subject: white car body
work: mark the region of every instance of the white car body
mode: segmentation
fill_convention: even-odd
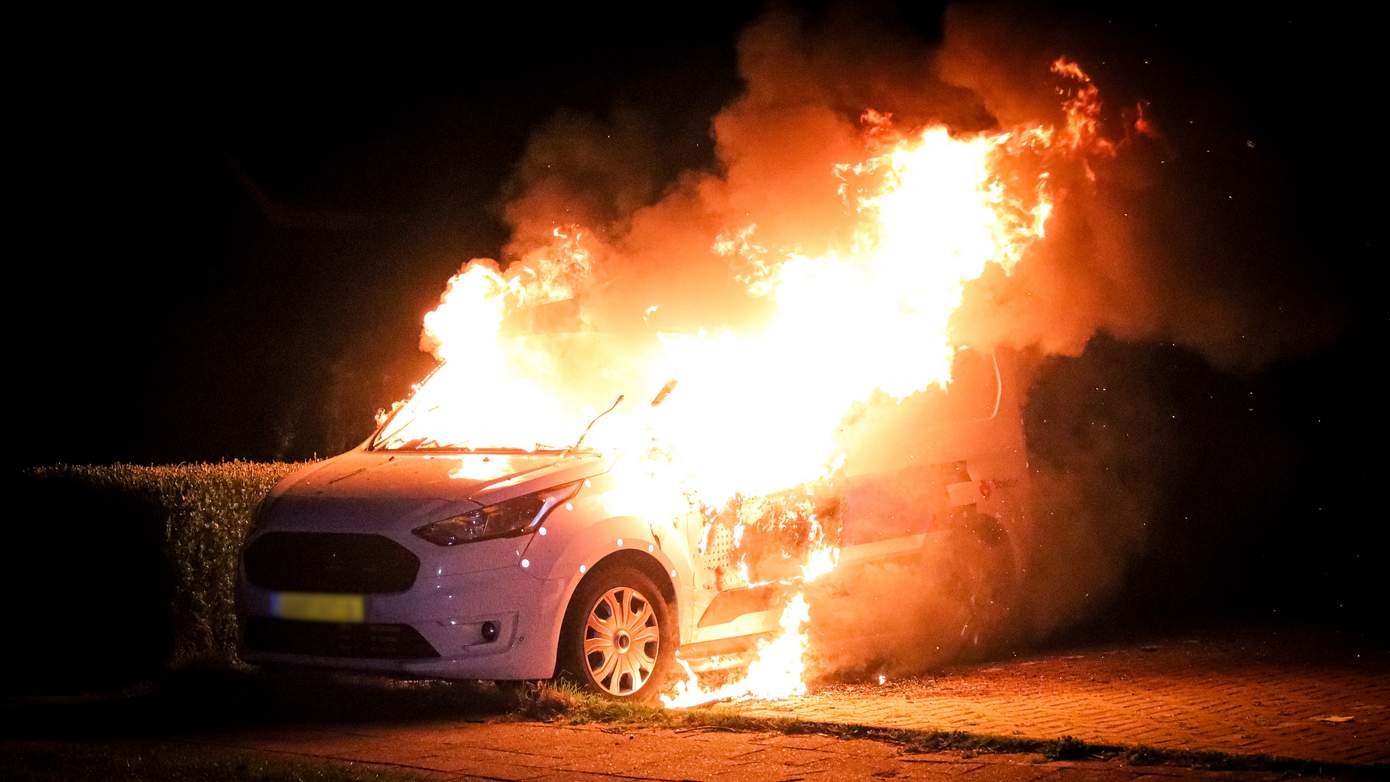
[[[594,498],[603,485],[608,464],[594,455],[482,454],[369,450],[365,445],[289,476],[272,491],[246,549],[250,551],[264,536],[276,533],[359,533],[382,537],[413,554],[420,562],[410,588],[400,592],[363,593],[363,624],[408,625],[427,641],[439,656],[410,659],[317,655],[246,649],[249,660],[469,679],[541,679],[553,675],[563,609],[585,571],[608,555],[624,549],[651,559],[663,573],[689,574],[689,561],[676,564],[648,524],[634,518],[595,518]],[[433,521],[576,479],[590,482],[566,507],[556,507],[533,534],[440,546],[416,536],[411,530]],[[276,617],[277,590],[251,582],[243,563],[238,593],[244,617]],[[480,630],[483,622],[498,622],[498,638],[487,643]],[[307,583],[301,591],[319,591]]]
[[[461,679],[527,680],[553,677],[567,607],[586,573],[620,560],[652,577],[673,609],[682,655],[699,659],[775,627],[780,610],[773,598],[739,600],[738,590],[719,591],[715,564],[701,550],[703,518],[649,519],[608,515],[600,499],[609,486],[611,462],[597,453],[481,453],[441,450],[371,450],[369,441],[351,451],[304,468],[278,483],[259,511],[239,569],[238,602],[244,629],[243,657],[254,662],[372,671],[401,675]],[[1006,533],[1016,567],[1023,568],[1029,526],[1022,500],[1027,474],[1016,382],[992,359],[989,388],[975,391],[984,414],[936,426],[906,427],[903,420],[866,421],[866,439],[876,444],[852,458],[843,483],[843,514],[857,522],[841,551],[841,570],[860,560],[904,554],[929,543],[934,525],[952,508],[970,507],[997,520]],[[554,507],[539,525],[524,534],[439,546],[412,532],[428,523],[546,489],[578,482],[578,494]],[[309,616],[285,608],[304,596],[343,594],[348,616]],[[903,519],[900,506],[879,512],[888,485],[899,494],[909,485],[922,512]],[[402,571],[387,585],[387,562]],[[910,407],[891,414],[894,419],[914,416]]]

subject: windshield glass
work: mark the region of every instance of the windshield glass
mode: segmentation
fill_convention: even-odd
[[[505,336],[491,343],[477,345],[476,353],[450,357],[440,364],[386,419],[369,446],[374,450],[565,451],[575,444],[588,423],[613,404],[615,397],[642,384],[637,378],[621,377],[617,367],[632,366],[633,362],[617,360],[619,350],[631,351],[615,337],[597,332],[564,332]],[[593,434],[584,443],[587,448],[603,441]],[[609,424],[595,424],[596,431]]]

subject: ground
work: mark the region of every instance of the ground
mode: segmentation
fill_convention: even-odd
[[[1297,776],[1384,778],[1390,775],[1390,660],[1383,646],[1326,633],[1248,630],[1181,634],[1083,645],[878,684],[824,684],[805,697],[782,702],[725,704],[719,710],[659,715],[579,708],[518,708],[492,687],[297,674],[189,675],[117,695],[7,699],[0,765],[23,780],[102,775],[128,779],[175,776],[169,769],[206,764],[178,778],[345,779],[756,779],[909,778],[1154,780],[1181,777],[1274,779]]]
[[[1268,628],[1238,632],[1202,632],[1077,648],[944,671],[938,675],[857,686],[828,686],[807,697],[745,707],[744,713],[756,716],[788,716],[817,721],[1034,737],[1070,735],[1087,742],[1123,746],[1143,745],[1170,751],[1210,751],[1242,755],[1263,755],[1331,762],[1390,763],[1390,656],[1380,646],[1330,633]]]
[[[1155,780],[1215,776],[1238,780],[1275,780],[1287,776],[1277,771],[1210,771],[1169,766],[1133,765],[1120,760],[1051,761],[1037,754],[910,752],[888,742],[809,735],[716,730],[708,728],[666,729],[515,723],[474,723],[445,721],[405,726],[384,724],[336,728],[305,728],[235,732],[192,739],[193,744],[218,752],[232,750],[335,765],[347,762],[429,779],[576,780],[795,780],[880,778],[895,779],[1046,780]],[[166,751],[158,744],[106,746],[115,753]],[[30,754],[44,745],[26,744]]]

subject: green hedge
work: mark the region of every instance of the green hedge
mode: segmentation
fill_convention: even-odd
[[[132,627],[155,627],[170,637],[161,639],[111,638],[110,643],[162,650],[155,667],[179,667],[194,663],[235,664],[237,631],[234,607],[234,588],[238,553],[250,527],[251,515],[273,485],[300,464],[232,461],[155,466],[128,465],[55,465],[28,470],[24,488],[38,498],[49,527],[43,539],[27,549],[34,553],[53,552],[56,561],[68,550],[78,552],[79,564],[69,567],[80,585],[65,602],[101,606],[133,616],[156,616],[155,622],[130,622]],[[161,601],[159,607],[141,605],[151,600]],[[81,561],[84,546],[92,550]],[[136,590],[129,584],[149,584]],[[65,606],[54,606],[61,616]]]

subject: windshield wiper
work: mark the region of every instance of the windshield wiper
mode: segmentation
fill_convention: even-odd
[[[417,412],[409,416],[405,421],[398,424],[388,435],[384,433],[384,424],[382,431],[374,440],[372,449],[382,448],[393,439],[397,437],[415,422],[421,414]],[[404,408],[399,409],[386,423],[396,423],[394,419]],[[436,404],[424,411],[428,413],[436,411],[441,405]],[[406,442],[413,442],[417,440],[430,440],[434,438],[418,437]],[[402,446],[398,446],[394,448],[385,448],[389,450],[395,450]]]
[[[624,400],[624,394],[619,394],[610,407],[597,415],[590,421],[574,444],[564,452],[564,455],[569,455],[575,452],[579,449],[587,435],[598,420],[610,413]]]

